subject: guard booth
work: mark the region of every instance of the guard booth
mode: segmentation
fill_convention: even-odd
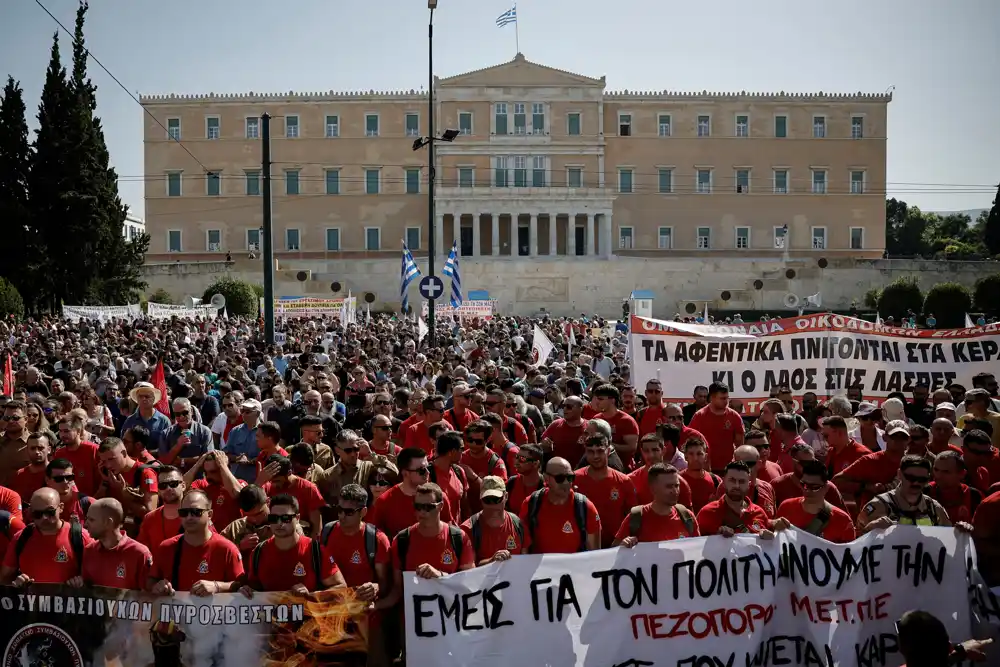
[[[630,307],[630,313],[637,316],[649,318],[653,318],[652,310],[655,294],[650,290],[633,290],[630,295],[629,301]]]

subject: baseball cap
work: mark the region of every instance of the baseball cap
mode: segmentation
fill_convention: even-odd
[[[866,416],[871,414],[878,409],[874,404],[866,402],[861,402],[858,406],[853,416]]]
[[[255,399],[247,399],[240,405],[241,409],[253,410],[258,412],[262,411],[262,407],[260,402]]]
[[[502,497],[506,492],[506,485],[500,477],[491,475],[483,478],[481,482],[481,491],[480,498],[493,497]]]
[[[885,432],[888,437],[899,433],[903,433],[909,436],[909,430],[907,424],[901,420],[892,420],[887,424]]]
[[[545,391],[539,388],[535,388],[530,391],[528,395],[532,398],[543,399],[545,398]]]
[[[935,411],[947,410],[955,412],[956,411],[956,407],[953,403],[949,402],[942,402],[935,407]]]

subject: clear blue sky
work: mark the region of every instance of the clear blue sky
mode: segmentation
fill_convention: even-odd
[[[890,194],[929,211],[989,208],[1000,179],[1000,40],[1000,0],[842,0],[832,3],[777,0],[696,2],[669,0],[521,0],[518,7],[521,50],[529,60],[595,77],[606,75],[610,88],[730,91],[881,92],[895,85],[895,99],[889,107],[888,177]],[[92,53],[133,93],[258,92],[418,88],[426,82],[426,0],[297,0],[293,2],[254,0],[93,0],[85,34]],[[440,0],[435,23],[435,71],[444,77],[510,60],[515,53],[515,27],[495,28],[494,19],[511,6],[506,0]],[[56,24],[31,0],[0,0],[0,74],[11,73],[24,87],[32,127]],[[113,162],[121,177],[122,198],[141,216],[143,209],[142,110],[97,64],[90,64]],[[44,0],[47,7],[72,31],[76,0]],[[69,55],[70,39],[64,35],[64,58]]]

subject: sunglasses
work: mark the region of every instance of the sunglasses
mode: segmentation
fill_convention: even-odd
[[[389,486],[390,482],[385,478],[381,477],[377,477],[371,480],[371,486]]]
[[[424,476],[429,474],[429,469],[426,465],[422,467],[413,469],[408,469],[407,472],[411,472]]]
[[[337,510],[339,514],[347,516],[353,516],[361,511],[360,507],[359,509],[351,508],[347,508],[342,506],[338,506]]]
[[[268,519],[268,524],[288,524],[292,523],[297,516],[296,514],[287,514],[283,515],[275,514],[269,514]]]
[[[371,427],[375,430],[387,430],[385,431],[391,430],[391,426],[381,425],[374,425]]]
[[[378,400],[380,401],[375,401],[376,405],[380,405],[384,406],[393,404],[390,402],[392,401]]]
[[[481,499],[481,500],[484,505],[498,505],[502,503],[503,498],[494,496],[488,496]]]
[[[356,453],[360,451],[360,447],[345,447],[341,450],[346,454],[351,454]]]
[[[420,512],[431,512],[438,508],[439,503],[414,503],[414,507],[415,511]]]
[[[199,518],[203,516],[209,509],[195,508],[182,508],[178,510],[178,514],[181,518],[185,518],[192,517]]]
[[[930,476],[916,475],[904,472],[902,475],[905,480],[911,483],[918,484],[927,484],[930,480]]]
[[[172,480],[174,481],[160,482],[159,484],[159,488],[162,489],[166,488],[175,489],[179,487],[184,482],[180,480]]]
[[[50,477],[54,482],[59,483],[71,482],[75,480],[75,474],[65,474],[61,475],[57,475]]]
[[[55,518],[57,514],[57,508],[47,508],[39,510],[33,509],[32,508],[31,512],[33,519]]]
[[[575,478],[575,474],[571,473],[565,474],[548,474],[556,483],[562,484],[573,481]]]
[[[745,460],[744,462],[747,466],[752,467],[756,466],[759,462],[759,459],[755,459],[751,460]]]
[[[818,491],[826,487],[826,484],[809,483],[803,482],[802,481],[801,485],[804,491]]]
[[[486,440],[483,438],[473,438],[469,437],[471,438],[467,438],[467,442],[471,443],[469,444],[485,445]]]

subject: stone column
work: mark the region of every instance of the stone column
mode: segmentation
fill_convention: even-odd
[[[473,224],[472,228],[473,246],[473,257],[478,257],[481,252],[481,243],[480,232],[481,216],[478,212],[473,214]]]
[[[573,213],[568,214],[567,227],[567,256],[576,256],[576,214]]]
[[[458,242],[458,255],[461,256],[461,214],[456,212],[453,216],[453,240]]]
[[[557,253],[557,226],[558,214],[549,214],[548,218],[549,220],[549,256],[555,256]]]
[[[611,211],[608,211],[602,215],[603,230],[602,243],[603,255],[606,259],[610,259],[613,255],[613,216]]]
[[[586,234],[586,256],[594,256],[596,252],[595,226],[594,213],[587,213]]]
[[[534,257],[538,256],[538,232],[537,221],[538,215],[535,211],[530,214],[529,231],[529,256]]]
[[[499,215],[495,213],[491,214],[492,228],[492,255],[497,257],[500,253],[500,230]]]
[[[437,256],[440,257],[445,254],[444,251],[444,239],[443,235],[444,223],[444,218],[443,214],[437,214],[435,224],[435,233],[436,237],[435,250]]]

